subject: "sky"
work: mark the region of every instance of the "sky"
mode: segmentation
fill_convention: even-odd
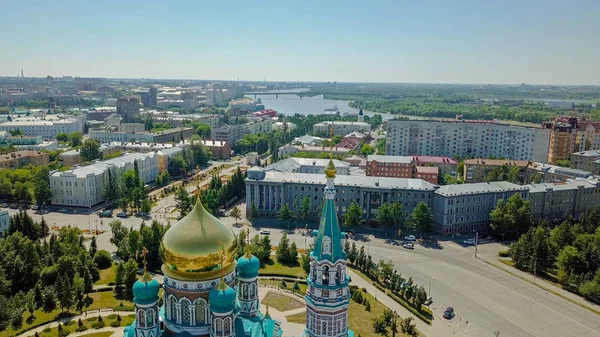
[[[313,1],[262,0],[258,1],[152,0],[54,1],[40,0],[22,1],[0,0],[0,76],[15,76],[23,67],[25,76],[80,76],[84,77],[299,81],[456,83],[600,84],[600,0],[467,0]]]

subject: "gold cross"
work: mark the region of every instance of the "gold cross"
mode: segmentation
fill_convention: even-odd
[[[144,272],[148,271],[147,270],[147,256],[149,253],[149,252],[146,247],[143,247],[141,254],[143,257],[144,268]]]

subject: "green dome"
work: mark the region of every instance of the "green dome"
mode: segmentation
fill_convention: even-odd
[[[246,254],[238,259],[237,264],[238,276],[242,278],[253,278],[259,276],[260,263],[257,257],[256,257],[247,251]]]
[[[209,294],[209,298],[210,310],[217,313],[225,313],[234,310],[237,296],[236,291],[232,288],[227,285],[222,279],[219,284],[216,288],[213,288]]]
[[[142,277],[142,278],[136,281],[133,287],[134,302],[137,304],[149,304],[158,301],[158,295],[160,287],[159,283],[154,279],[146,272]]]

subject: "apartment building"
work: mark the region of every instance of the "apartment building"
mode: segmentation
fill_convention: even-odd
[[[170,142],[177,143],[186,138],[191,137],[194,133],[193,128],[185,127],[180,127],[161,131],[156,133],[148,132],[137,132],[133,133],[118,131],[113,131],[109,129],[94,129],[89,131],[88,136],[99,141],[99,142],[104,143],[119,142],[117,143],[130,142],[157,143],[168,143]]]
[[[409,214],[421,201],[432,207],[433,193],[437,186],[419,179],[358,176],[337,174],[335,183],[337,192],[336,199],[337,213],[344,214],[352,202],[357,201],[363,212],[363,216],[368,220],[375,218],[379,207],[384,203],[395,202],[401,202],[405,213]],[[285,203],[295,211],[296,201],[308,197],[311,201],[311,214],[318,215],[323,201],[323,189],[326,184],[326,178],[324,174],[297,173],[269,171],[259,167],[253,167],[247,171],[246,188],[247,213],[252,204],[256,205],[260,216],[274,217]]]
[[[343,136],[356,131],[371,131],[371,125],[367,123],[363,122],[353,122],[331,121],[326,121],[313,125],[313,134],[318,135],[323,135],[330,136],[333,130],[333,136],[338,135]]]
[[[478,231],[485,231],[490,221],[490,213],[496,205],[498,201],[502,199],[506,200],[516,193],[520,193],[524,199],[528,199],[529,193],[529,187],[517,185],[509,182],[501,181],[500,182],[480,183],[441,186],[434,192],[432,209],[434,221],[436,225],[436,230],[445,234],[460,233]]]
[[[116,100],[116,112],[123,117],[125,123],[132,123],[136,122],[136,118],[140,111],[140,103],[137,97],[123,97]]]
[[[600,174],[600,172],[595,169],[595,163],[600,157],[600,150],[591,150],[585,151],[571,153],[569,158],[570,162],[571,168],[591,172],[596,175]]]
[[[159,172],[158,157],[156,153],[151,152],[149,153],[133,153],[125,154],[117,158],[104,161],[100,161],[86,166],[76,166],[69,170],[65,171],[56,171],[50,172],[50,186],[52,194],[52,204],[57,205],[64,205],[80,207],[90,207],[99,203],[105,200],[103,194],[104,186],[107,184],[109,171],[117,180],[126,170],[133,169],[136,162],[137,164],[140,176],[143,182],[147,184],[153,182],[156,178]]]
[[[571,117],[566,117],[560,116],[549,122],[544,123],[543,126],[551,130],[550,145],[548,152],[548,163],[553,164],[560,160],[564,160],[569,159],[571,153],[592,150],[600,150],[600,122],[591,121],[585,118]]]
[[[430,166],[439,168],[439,175],[442,177],[447,174],[451,175],[452,177],[456,177],[459,162],[453,158],[440,156],[413,156],[413,164],[417,166]]]
[[[272,164],[264,168],[264,172],[272,172],[270,171],[279,172],[300,173],[321,174],[325,174],[325,168],[329,162],[329,159],[299,158],[288,158]],[[337,170],[337,175],[350,175],[350,164],[346,162],[334,159],[332,160]]]
[[[26,136],[30,136],[35,137],[40,136],[44,139],[54,139],[60,133],[64,133],[69,134],[73,132],[83,132],[83,121],[76,118],[70,118],[60,119],[56,118],[47,120],[41,117],[30,117],[26,118],[18,118],[12,121],[7,121],[0,123],[0,131],[14,131],[19,130]]]
[[[494,156],[507,158],[515,160],[528,160],[545,161],[548,149],[551,130],[539,127],[527,127],[500,123],[495,121],[467,120],[388,120],[386,131],[386,154],[397,156],[417,155],[428,156],[438,156],[470,158],[476,157],[487,158]]]
[[[8,231],[10,223],[10,217],[8,211],[9,210],[0,210],[0,239],[6,235],[4,234]]]
[[[287,157],[299,152],[302,152],[318,154],[327,153],[327,154],[332,153],[335,155],[349,156],[352,149],[337,146],[332,148],[323,146],[293,145],[284,145],[278,149],[278,154],[280,158]]]
[[[438,167],[420,166],[415,166],[414,169],[413,178],[425,180],[426,181],[433,184],[438,184],[439,182],[439,169]]]
[[[366,175],[369,176],[392,177],[399,178],[412,178],[414,166],[412,157],[404,156],[394,156],[372,155],[367,156]]]
[[[594,175],[591,172],[570,168],[541,163],[534,162],[527,166],[526,173],[527,181],[535,180],[533,177],[536,175],[542,176],[540,182],[544,182],[548,183],[555,182],[563,182],[569,179],[580,178],[586,179],[591,177]]]
[[[531,205],[532,212],[536,217],[551,220],[562,220],[569,216],[577,218],[590,209],[599,207],[600,203],[600,182],[596,179],[569,179],[564,182],[533,184],[529,187],[529,198]]]
[[[80,153],[80,149],[74,149],[61,153],[59,156],[64,166],[71,166],[82,163],[82,161]],[[103,156],[114,154],[121,150],[120,146],[115,143],[110,144],[100,144],[99,150]]]
[[[243,138],[246,133],[242,125],[221,125],[223,126],[215,127],[211,128],[211,140],[222,141],[227,142],[233,146],[238,140]]]
[[[32,151],[18,151],[0,155],[0,169],[16,169],[21,168],[30,164],[33,165],[49,165],[49,154],[44,152]]]
[[[506,166],[509,170],[515,167],[517,167],[519,171],[519,177],[521,181],[525,181],[526,170],[530,162],[525,160],[511,160],[489,159],[472,159],[468,160],[464,160],[464,170],[462,179],[466,183],[474,183],[485,182],[489,173],[500,167]]]

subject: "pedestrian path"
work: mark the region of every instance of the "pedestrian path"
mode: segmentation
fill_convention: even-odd
[[[50,322],[25,332],[16,336],[22,337],[33,336],[37,333],[41,334],[45,328],[55,328],[60,324],[64,324],[71,321],[80,319],[84,320],[91,317],[97,317],[99,316],[106,317],[110,315],[116,315],[127,316],[135,313],[132,311],[114,311],[95,311],[92,313],[83,314],[81,315],[62,318],[56,321]],[[112,331],[119,330],[124,331],[124,327],[116,328],[110,327],[106,327],[101,329],[89,329],[83,332],[78,332],[69,334],[69,336],[74,336],[74,337],[88,334],[97,332]],[[122,336],[122,333],[119,335]]]

